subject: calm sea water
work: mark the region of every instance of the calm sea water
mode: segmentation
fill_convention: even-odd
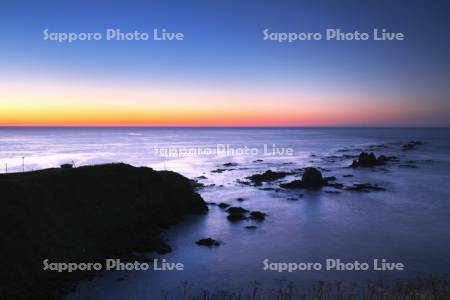
[[[356,128],[351,129],[311,128],[268,129],[218,128],[193,129],[179,128],[1,128],[0,133],[0,170],[4,171],[6,163],[10,172],[58,166],[63,163],[74,162],[76,166],[112,162],[123,162],[138,166],[174,170],[191,178],[205,176],[199,181],[209,186],[198,191],[207,202],[223,202],[253,210],[260,210],[269,214],[264,222],[247,221],[231,223],[226,219],[226,212],[212,205],[207,216],[188,217],[165,233],[166,240],[173,246],[173,252],[164,256],[150,255],[174,262],[182,262],[186,270],[181,272],[144,271],[126,272],[110,272],[89,282],[84,282],[66,299],[160,299],[163,290],[169,291],[169,299],[178,299],[185,287],[193,294],[202,289],[250,290],[255,281],[266,287],[276,284],[277,280],[290,280],[301,286],[307,286],[316,280],[339,280],[345,283],[363,283],[370,279],[389,280],[414,277],[419,274],[438,275],[448,273],[450,240],[450,129],[378,129]],[[278,184],[295,178],[291,176],[276,182],[257,187],[242,185],[238,181],[252,174],[264,172],[269,169],[289,171],[308,166],[321,167],[326,176],[337,176],[337,181],[346,185],[367,182],[381,185],[387,190],[366,193],[343,191],[327,188],[317,191],[277,190]],[[404,263],[406,271],[377,272],[359,271],[318,271],[283,273],[263,270],[263,260],[268,259],[273,262],[324,262],[329,258],[338,258],[345,262],[359,261],[371,263],[374,258]],[[399,161],[373,169],[348,169],[353,156],[368,148],[379,154],[398,156]],[[221,241],[222,245],[214,248],[200,247],[193,242],[203,237],[212,237]],[[402,151],[401,144],[412,140],[426,142],[412,151]],[[244,229],[248,225],[257,225],[255,230]],[[235,163],[230,167],[224,167],[224,163]],[[211,172],[219,168],[224,172]],[[236,198],[245,198],[239,203]]]

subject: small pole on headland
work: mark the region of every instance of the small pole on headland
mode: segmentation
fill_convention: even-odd
[[[24,174],[24,161],[25,157],[22,157],[22,171]]]

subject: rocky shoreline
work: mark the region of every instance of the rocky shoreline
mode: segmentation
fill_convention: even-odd
[[[139,168],[124,164],[108,164],[75,168],[55,168],[23,173],[6,174],[0,175],[0,244],[2,244],[2,260],[0,294],[7,299],[59,299],[75,280],[86,277],[88,273],[61,273],[43,270],[43,260],[48,259],[61,262],[80,262],[97,261],[112,257],[125,257],[134,252],[148,252],[153,251],[164,253],[172,250],[161,238],[161,229],[176,223],[184,214],[202,214],[208,211],[206,204],[195,191],[190,180],[177,173],[166,171],[157,171],[144,167]]]

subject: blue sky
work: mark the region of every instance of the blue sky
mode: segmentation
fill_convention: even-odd
[[[55,81],[79,82],[83,87],[84,81],[113,85],[151,84],[176,88],[190,87],[228,91],[232,89],[241,90],[271,89],[275,95],[277,91],[290,91],[291,96],[317,94],[322,90],[337,94],[335,105],[339,106],[339,99],[365,94],[377,97],[360,101],[375,101],[416,106],[415,116],[425,109],[424,116],[418,116],[419,123],[436,122],[436,118],[444,125],[448,120],[449,108],[450,48],[448,11],[450,6],[447,1],[263,1],[131,1],[4,1],[0,6],[0,35],[2,39],[0,50],[0,78],[18,81]],[[149,32],[156,28],[185,33],[185,40],[181,42],[113,42],[109,41],[65,43],[42,41],[42,31],[47,28],[55,32],[103,32],[107,28],[119,28],[123,31],[134,30]],[[373,28],[385,28],[390,31],[403,32],[406,36],[405,41],[382,42],[378,41],[319,41],[297,42],[291,44],[263,41],[262,31],[266,28],[274,32],[322,32],[328,28],[340,28],[344,31],[362,31],[371,32]],[[5,96],[2,107],[7,107]]]

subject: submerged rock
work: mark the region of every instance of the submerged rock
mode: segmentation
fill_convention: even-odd
[[[421,145],[423,145],[423,142],[417,141],[412,141],[402,145],[402,148],[404,151],[409,150],[413,150],[416,146]]]
[[[210,246],[208,247],[215,246],[219,246],[220,244],[221,243],[213,239],[208,237],[208,238],[201,239],[196,241],[195,243],[198,245],[203,246]]]
[[[303,184],[301,180],[293,180],[293,181],[286,183],[284,183],[280,184],[280,187],[288,189],[304,188]]]
[[[223,203],[219,203],[218,206],[219,208],[223,208],[223,209],[228,207],[231,205],[221,202]]]
[[[256,220],[264,220],[267,214],[263,213],[259,211],[254,211],[250,212],[250,218]]]
[[[293,173],[283,172],[275,172],[271,170],[267,170],[267,171],[261,174],[257,174],[247,177],[250,181],[254,183],[254,185],[258,186],[262,184],[262,182],[268,182],[280,179],[288,175],[290,175]]]
[[[330,194],[337,194],[342,193],[340,191],[328,190],[326,191],[325,192],[325,193]]]
[[[339,183],[327,183],[326,186],[328,187],[332,187],[337,189],[341,189],[345,186],[343,184]]]
[[[225,167],[231,167],[238,166],[238,164],[237,163],[233,163],[229,162],[222,165]]]
[[[400,164],[399,167],[414,168],[419,168],[415,165],[409,164]]]
[[[384,191],[385,189],[377,184],[365,183],[357,183],[352,186],[344,188],[349,191],[365,192],[376,191]]]
[[[212,170],[211,173],[223,173],[225,171],[230,171],[233,169],[227,169],[217,168],[219,169]]]
[[[258,227],[254,225],[247,225],[249,226],[245,226],[244,228],[249,229],[255,229]]]
[[[227,209],[227,212],[232,213],[245,213],[249,212],[248,210],[241,207],[231,207]]]

